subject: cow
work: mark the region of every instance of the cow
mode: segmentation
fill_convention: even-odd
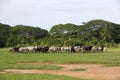
[[[93,53],[94,51],[94,53],[98,51],[98,47],[94,46],[93,46],[91,50]]]
[[[41,52],[42,51],[42,47],[38,47],[37,45],[36,52]]]
[[[61,52],[71,52],[72,47],[70,46],[62,46],[61,48]]]
[[[7,50],[14,52],[19,52],[19,48],[17,47],[12,47]]]
[[[106,51],[107,51],[107,47],[104,47],[103,52]]]
[[[19,52],[29,52],[29,49],[26,47],[20,47],[19,50]]]
[[[30,46],[25,48],[29,49],[28,50],[28,52],[36,52],[36,47],[34,46]]]
[[[83,48],[84,52],[90,52],[91,51],[93,46],[84,46]]]
[[[81,53],[81,47],[79,46],[75,46],[74,48],[75,52],[79,53],[80,51]]]
[[[75,51],[74,46],[71,47],[71,52],[74,53]]]
[[[52,46],[49,48],[49,52],[60,52],[61,48],[60,47]]]
[[[98,52],[103,52],[107,50],[108,49],[104,46],[100,47],[98,47]]]
[[[99,46],[97,50],[99,51],[97,52],[103,52],[103,47],[101,47]]]
[[[11,47],[7,50],[10,51],[14,51],[14,49],[15,48]]]
[[[42,46],[41,52],[48,52],[49,48],[48,46],[44,46],[43,48]]]

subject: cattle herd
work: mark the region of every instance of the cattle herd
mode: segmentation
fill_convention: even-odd
[[[64,52],[62,53],[66,52],[77,53],[87,53],[94,52],[92,53],[98,52],[102,52],[106,51],[107,48],[106,47],[102,47],[90,46],[64,46],[60,47],[52,46],[50,47],[46,46],[42,47],[36,46],[30,46],[28,47],[22,47],[16,48],[18,47],[13,47],[9,48],[9,51],[16,52],[22,52],[20,53],[25,52],[29,52],[27,53],[31,52],[35,52],[44,53],[48,52],[55,53],[53,52],[61,53]]]

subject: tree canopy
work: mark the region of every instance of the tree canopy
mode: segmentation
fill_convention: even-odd
[[[88,22],[83,22],[83,24],[82,25],[78,25],[70,23],[64,24],[59,24],[52,26],[49,32],[46,30],[39,27],[35,27],[23,25],[10,26],[5,24],[0,23],[0,47],[6,47],[17,46],[34,45],[38,45],[45,46],[43,45],[53,46],[51,45],[60,46],[69,46],[82,45],[86,44],[87,45],[94,45],[109,46],[113,46],[115,44],[119,44],[120,42],[120,24],[118,24],[103,20],[92,20]]]
[[[66,39],[64,41],[68,40],[67,41],[68,43],[70,39],[70,42],[75,43],[80,43],[78,44],[83,43],[89,45],[103,45],[103,46],[107,43],[116,43],[116,44],[120,43],[120,25],[118,24],[117,24],[110,22],[102,20],[92,20],[88,22],[84,22],[84,24],[83,25],[67,24],[59,24],[52,27],[50,31],[50,35],[53,37],[58,38],[62,38]]]
[[[1,46],[0,47],[5,47],[16,46],[20,46],[28,44],[29,46],[31,44],[32,45],[34,41],[39,40],[37,39],[41,39],[48,36],[48,31],[40,28],[38,27],[34,27],[23,25],[18,25],[11,27],[7,25],[1,24],[0,27],[0,31],[1,29],[0,34],[1,36],[0,37],[1,43],[0,41],[1,45],[0,43]]]
[[[8,25],[0,23],[0,47],[5,47],[6,45],[7,38],[9,37],[10,29],[11,27]]]

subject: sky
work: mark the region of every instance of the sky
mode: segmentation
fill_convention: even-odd
[[[53,25],[60,24],[72,23],[74,24],[81,25],[82,22],[87,22],[94,19],[101,19],[116,23],[120,24],[120,0],[0,0],[0,23],[8,24],[12,26],[14,26],[18,24],[28,25],[31,26],[40,27],[44,29],[50,30]]]

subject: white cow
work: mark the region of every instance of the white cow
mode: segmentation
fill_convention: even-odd
[[[62,46],[61,48],[61,52],[71,52],[72,47],[70,46]]]
[[[97,47],[93,46],[91,50],[91,51],[96,52],[97,52]]]
[[[81,52],[81,50],[82,50],[80,46],[75,46],[74,48],[75,52]]]
[[[49,48],[49,52],[59,52],[60,51],[60,47],[52,46]]]

